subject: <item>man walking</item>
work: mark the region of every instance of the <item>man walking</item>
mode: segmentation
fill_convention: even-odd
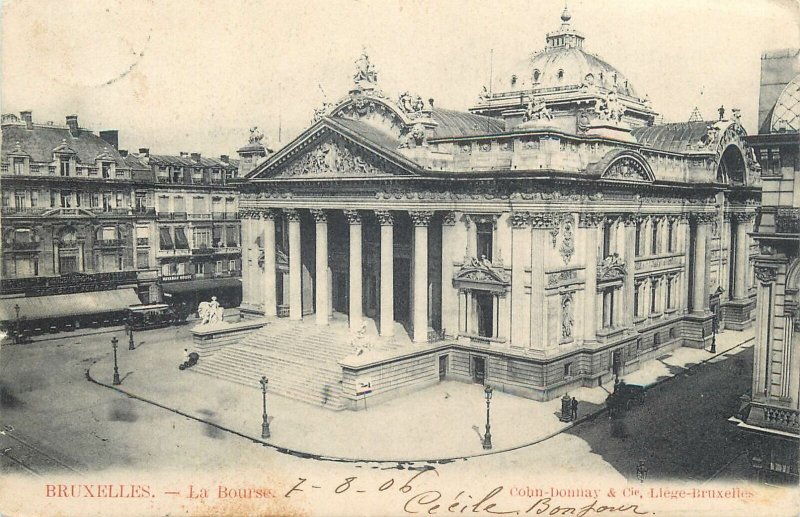
[[[575,421],[576,419],[577,421],[578,411],[578,402],[576,398],[572,396],[571,405],[571,420]]]

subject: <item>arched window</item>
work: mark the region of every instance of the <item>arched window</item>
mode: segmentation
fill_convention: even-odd
[[[541,75],[541,72],[537,69],[533,71],[533,81],[534,83],[538,83]]]

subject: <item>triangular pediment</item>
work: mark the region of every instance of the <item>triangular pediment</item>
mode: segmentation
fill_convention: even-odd
[[[306,179],[310,180],[348,178],[371,178],[392,177],[400,175],[415,175],[416,165],[410,162],[388,145],[373,141],[368,137],[346,127],[341,127],[329,118],[316,124],[297,139],[279,151],[266,162],[258,167],[249,176],[249,180],[286,179]]]

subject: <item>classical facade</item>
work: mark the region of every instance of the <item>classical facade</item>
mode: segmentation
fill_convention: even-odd
[[[107,311],[119,311],[157,291],[157,278],[152,270],[137,263],[134,235],[134,221],[152,219],[156,214],[142,201],[146,196],[148,180],[131,169],[116,148],[117,131],[103,131],[99,135],[79,126],[77,115],[66,116],[66,125],[34,123],[31,111],[24,111],[19,115],[3,115],[0,175],[2,179],[2,280],[0,286],[0,321],[70,318],[71,312],[92,311],[93,299],[104,301],[97,306]],[[70,329],[75,321],[67,321]]]
[[[754,433],[756,446],[751,455],[752,464],[760,480],[798,483],[798,441],[800,437],[800,355],[797,350],[800,343],[800,202],[800,49],[791,49],[765,53],[762,57],[761,85],[758,134],[748,137],[748,143],[754,147],[762,167],[763,197],[753,234],[759,246],[760,254],[756,257],[755,271],[758,296],[755,352],[752,391],[740,417],[733,419],[746,431]]]
[[[394,98],[380,91],[377,71],[365,53],[358,59],[353,88],[344,99],[315,110],[313,125],[251,172],[241,187],[244,304],[268,315],[328,324],[333,313],[346,314],[354,332],[371,319],[383,337],[405,331],[413,343],[386,351],[379,361],[341,362],[344,386],[361,376],[370,377],[373,393],[380,394],[442,378],[473,380],[528,397],[547,400],[578,386],[590,386],[637,369],[642,362],[679,346],[710,346],[716,316],[724,327],[742,328],[750,324],[753,301],[750,231],[761,193],[755,162],[736,111],[713,121],[656,125],[651,103],[615,68],[583,48],[584,36],[572,28],[566,9],[559,29],[546,36],[546,46],[482,92],[476,105],[465,112],[439,108],[435,101],[406,91]]]

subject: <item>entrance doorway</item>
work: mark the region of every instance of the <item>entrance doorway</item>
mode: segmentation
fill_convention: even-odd
[[[472,356],[472,374],[473,382],[480,384],[485,384],[486,376],[486,357]]]
[[[474,295],[477,311],[478,335],[482,337],[494,337],[494,321],[493,298],[491,294],[484,292],[476,291]]]
[[[449,355],[443,355],[439,357],[439,381],[445,380],[448,371],[449,363]]]
[[[612,373],[617,377],[622,374],[622,350],[617,350],[612,352]]]

